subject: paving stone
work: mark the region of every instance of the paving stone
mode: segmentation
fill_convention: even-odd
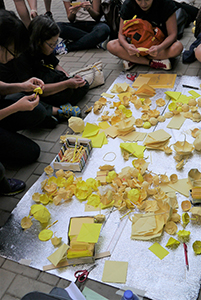
[[[44,163],[40,163],[36,169],[35,168],[34,174],[39,175],[39,176],[42,175],[43,171],[44,173],[44,168],[48,166],[47,162],[46,164]]]
[[[21,299],[14,296],[8,295],[10,294],[6,294],[3,296],[4,297],[0,299],[3,300],[19,300]]]
[[[39,162],[44,163],[50,164],[53,160],[55,158],[55,154],[51,153],[42,152],[38,160]]]
[[[64,131],[65,130],[67,130],[67,120],[65,126],[64,124],[60,124],[53,130],[52,130],[46,138],[47,141],[56,142],[57,142]]]
[[[39,164],[40,163],[37,162],[33,163],[24,167],[23,167],[15,174],[16,178],[21,180],[26,181],[31,175],[38,166]]]
[[[0,256],[0,264],[1,268],[4,263],[6,259],[6,258]]]
[[[7,270],[1,269],[0,270],[0,279],[1,277],[0,284],[0,298],[2,297],[11,284],[14,279],[16,275],[13,273]]]
[[[33,291],[37,291],[47,293],[49,293],[53,287],[53,286],[50,285],[46,283],[43,283],[39,281],[21,275],[17,275],[12,282],[7,291],[7,293],[8,293],[19,298],[21,298],[26,294]]]
[[[36,279],[42,282],[47,283],[51,285],[55,286],[57,285],[59,281],[59,277],[58,277],[54,275],[49,274],[45,272],[41,272],[38,278]]]
[[[3,227],[11,215],[10,213],[2,210],[0,210],[0,228]]]
[[[26,266],[16,262],[7,259],[4,263],[2,267],[2,269],[5,269],[14,273],[20,274],[28,277],[33,279],[37,279],[39,277],[40,273],[40,271],[34,268]]]
[[[18,200],[16,198],[12,197],[3,197],[1,198],[0,199],[0,210],[5,211],[11,213],[13,209],[14,209],[18,202]]]

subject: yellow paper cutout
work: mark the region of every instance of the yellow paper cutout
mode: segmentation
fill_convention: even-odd
[[[174,86],[177,75],[175,74],[164,74],[157,73],[153,74],[147,73],[149,74],[140,74],[133,84],[132,86],[135,87],[139,87],[138,80],[141,80],[141,78],[147,78],[150,80],[147,82],[143,82],[143,84],[146,83],[150,86],[154,88],[173,88]]]
[[[77,238],[77,241],[82,242],[93,243],[97,243],[99,237],[102,224],[93,224],[83,223]]]
[[[91,137],[91,140],[93,148],[100,148],[105,144],[107,144],[107,140],[106,137],[105,132],[102,132],[100,133],[95,136]]]
[[[184,104],[188,104],[189,100],[190,99],[193,97],[189,96],[188,96],[181,94],[177,100],[175,102],[183,103]]]
[[[187,92],[192,95],[194,99],[195,99],[201,96],[201,95],[196,92],[197,91],[191,90]]]
[[[126,92],[128,87],[129,87],[129,84],[128,84],[124,82],[125,83],[120,83],[114,84],[113,88],[111,90],[112,93],[119,93]]]
[[[89,123],[87,123],[85,127],[84,131],[82,135],[82,137],[90,137],[95,135],[99,132],[100,128],[96,125]]]
[[[150,86],[147,84],[143,84],[143,85],[139,87],[135,93],[137,96],[142,97],[153,97],[156,93],[154,89]]]
[[[69,248],[69,246],[68,245],[64,243],[64,244],[59,247],[55,252],[48,257],[47,257],[50,262],[55,266],[57,266],[57,265],[63,258]]]
[[[141,77],[139,75],[132,85],[134,88],[137,88],[144,84],[148,84],[148,83],[150,79],[149,77],[145,78],[147,77]]]
[[[136,157],[141,158],[145,157],[144,156],[144,151],[146,147],[139,145],[136,143],[120,143],[120,147],[125,150],[127,151]]]
[[[99,207],[95,207],[91,205],[85,204],[85,212],[92,211],[100,211],[100,208]]]
[[[167,126],[167,128],[170,128],[179,130],[183,124],[186,119],[182,114],[177,114],[179,115],[174,115],[170,121]]]
[[[107,260],[105,262],[102,279],[103,282],[123,283],[127,282],[126,281],[128,265],[128,262],[116,261],[111,261]]]
[[[174,190],[187,197],[189,197],[189,191],[192,187],[188,181],[188,178],[183,178],[185,179],[181,179],[177,181],[177,182],[173,184],[169,183],[167,185]]]
[[[170,253],[159,244],[156,241],[153,245],[148,248],[151,251],[159,258],[162,260],[163,258],[169,254]]]
[[[147,134],[145,133],[133,131],[134,132],[131,132],[123,136],[120,136],[118,137],[124,141],[128,141],[132,142],[143,141]]]
[[[113,95],[106,93],[102,93],[101,96],[107,98],[114,98],[114,95]]]
[[[131,95],[131,93],[129,92],[123,92],[119,94],[118,95],[118,96],[121,102],[123,102],[123,98],[126,97],[129,99],[130,99]]]
[[[177,99],[178,101],[179,96],[180,98],[181,92],[167,91],[164,93],[171,98],[171,99],[176,101]]]
[[[110,127],[111,126],[107,123],[109,122],[104,121],[102,122],[101,122],[97,125],[102,129],[106,129]]]
[[[104,130],[105,134],[111,136],[109,137],[116,138],[114,137],[118,136],[118,130],[114,125],[112,126],[111,126],[108,128]]]

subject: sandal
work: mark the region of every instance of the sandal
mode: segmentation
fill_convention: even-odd
[[[68,118],[72,116],[79,116],[81,113],[81,111],[79,107],[77,106],[72,106],[69,102],[68,104],[60,106],[60,109],[58,111],[58,116],[61,118]]]

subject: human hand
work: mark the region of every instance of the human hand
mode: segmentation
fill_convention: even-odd
[[[91,5],[90,1],[84,1],[86,2],[82,2],[81,6],[88,11],[92,8],[92,3]]]
[[[135,56],[139,56],[140,51],[132,44],[128,44],[127,51],[130,56],[137,55]]]
[[[22,90],[22,91],[27,92],[32,92],[35,88],[40,87],[43,91],[44,87],[44,82],[41,80],[37,78],[34,77],[30,79],[22,83],[21,82]]]
[[[70,13],[76,15],[79,10],[80,10],[81,6],[81,3],[80,5],[72,6],[69,7],[69,9]]]
[[[157,46],[152,46],[152,48],[151,46],[147,52],[150,56],[154,57],[158,56],[158,55],[160,51],[159,52],[159,47]]]
[[[30,15],[32,19],[36,17],[37,15],[38,17],[38,14],[36,10],[32,9],[30,12]]]
[[[75,77],[69,79],[66,81],[67,83],[68,88],[76,89],[85,85],[86,83],[86,82],[81,76],[77,75],[73,76]]]
[[[17,101],[15,104],[16,106],[16,111],[32,111],[39,103],[39,96],[34,94],[27,96],[25,96]]]

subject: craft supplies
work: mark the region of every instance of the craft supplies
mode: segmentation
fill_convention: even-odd
[[[185,262],[187,270],[189,270],[188,256],[187,253],[188,251],[186,243],[183,243],[184,248]]]
[[[57,169],[69,170],[81,172],[85,166],[90,154],[92,150],[92,147],[91,140],[87,139],[88,138],[69,137],[63,145],[60,151],[56,157],[54,163],[54,168]]]
[[[92,266],[87,270],[86,269],[84,270],[79,270],[74,273],[74,276],[77,278],[75,279],[81,283],[85,282],[88,277],[90,271],[91,271],[97,266],[96,264]]]

